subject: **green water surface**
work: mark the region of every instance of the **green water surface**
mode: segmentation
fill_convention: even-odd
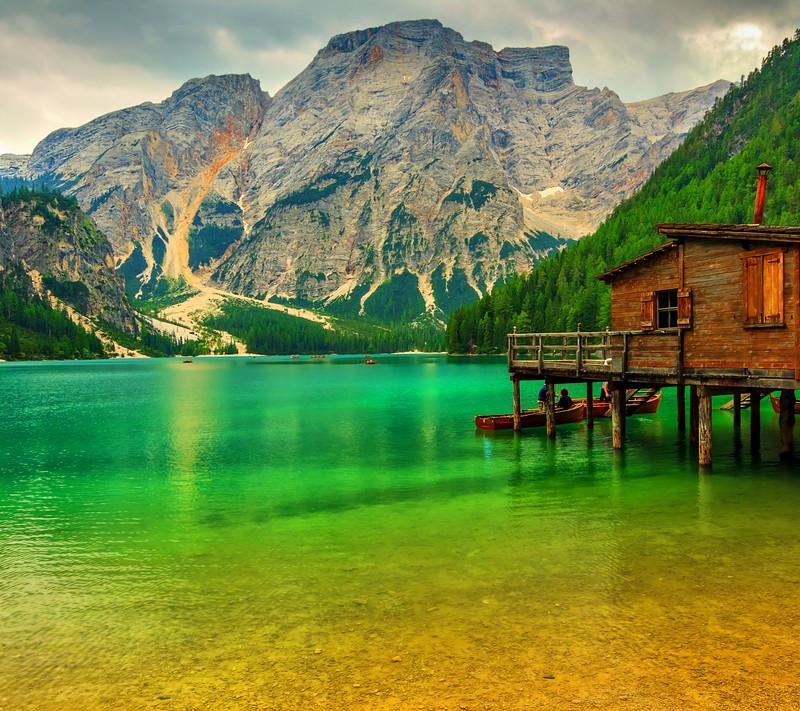
[[[488,433],[474,429],[473,415],[510,410],[511,388],[504,360],[382,355],[377,366],[364,366],[362,358],[197,358],[190,365],[179,360],[0,364],[0,709],[389,708],[800,708],[798,621],[800,478],[796,467],[777,463],[777,418],[765,403],[761,457],[750,456],[747,412],[741,434],[733,429],[731,414],[715,410],[713,473],[700,473],[692,447],[676,432],[674,395],[668,391],[658,414],[629,419],[625,452],[610,450],[610,420],[561,427],[553,442],[540,430]],[[525,383],[522,396],[533,406],[539,383]]]

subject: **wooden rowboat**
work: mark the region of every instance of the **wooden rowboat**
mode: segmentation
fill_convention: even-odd
[[[475,416],[475,423],[478,428],[490,430],[504,430],[513,429],[514,423],[513,414],[503,414],[499,415],[481,415]],[[575,402],[572,408],[555,411],[555,421],[557,425],[582,421],[585,415],[586,402]],[[536,410],[523,410],[521,414],[521,428],[546,426],[546,414],[544,410],[534,409]]]
[[[656,413],[660,405],[663,393],[659,391],[645,402],[640,405],[632,414],[651,414]],[[611,403],[595,400],[593,400],[593,413],[594,417],[601,417],[606,416],[611,407]],[[585,399],[575,399],[576,402],[580,401],[585,402]]]
[[[775,413],[780,414],[780,396],[770,395],[770,401],[773,409]],[[794,410],[795,414],[800,414],[800,400],[796,400]]]

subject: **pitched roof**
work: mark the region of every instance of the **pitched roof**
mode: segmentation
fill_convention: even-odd
[[[665,223],[656,225],[658,232],[672,239],[683,237],[710,238],[714,239],[759,240],[795,242],[800,242],[800,227],[767,226],[759,224],[695,224]]]
[[[646,253],[642,254],[631,260],[615,267],[596,277],[601,280],[607,283],[620,273],[634,266],[650,260],[655,256],[674,249],[678,245],[678,241],[670,241]]]
[[[800,243],[800,227],[790,227],[768,226],[757,224],[700,224],[665,223],[655,225],[658,232],[668,237],[671,241],[600,274],[597,278],[607,283],[618,274],[677,246],[679,240],[687,238],[712,239],[723,239],[747,241],[765,241],[795,243]]]

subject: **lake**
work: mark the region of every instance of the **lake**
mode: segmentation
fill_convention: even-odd
[[[578,708],[679,709],[800,708],[800,642],[798,635],[800,481],[797,466],[778,463],[777,416],[763,403],[762,456],[749,455],[749,413],[743,413],[741,434],[715,398],[713,472],[700,473],[694,449],[676,431],[675,392],[667,391],[658,414],[630,418],[625,452],[611,450],[611,420],[562,426],[552,442],[542,430],[491,433],[475,430],[473,415],[511,410],[511,388],[504,359],[377,355],[378,365],[365,366],[362,358],[215,358],[0,364],[0,709],[545,709]],[[537,383],[523,383],[523,405],[535,406]]]

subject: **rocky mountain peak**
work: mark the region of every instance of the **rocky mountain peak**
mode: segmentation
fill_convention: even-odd
[[[540,48],[505,48],[498,53],[497,57],[502,67],[502,77],[512,80],[519,89],[530,89],[541,92],[554,92],[573,86],[572,71],[568,48],[564,46],[549,46]]]
[[[379,41],[401,41],[422,44],[429,42],[445,33],[454,35],[461,39],[460,35],[452,30],[447,29],[437,20],[428,20],[401,21],[388,24],[383,26],[353,31],[334,36],[321,52],[330,52],[334,51],[349,53],[356,50],[375,38]]]
[[[153,290],[164,277],[260,297],[272,297],[376,315],[388,304],[405,314],[413,309],[397,306],[411,295],[433,315],[470,301],[572,238],[591,232],[616,204],[637,189],[727,86],[722,84],[626,106],[613,91],[575,86],[567,47],[506,48],[498,52],[485,42],[470,41],[435,20],[416,20],[353,31],[333,37],[301,73],[270,99],[249,74],[191,79],[160,104],[144,104],[107,115],[81,127],[57,131],[39,144],[29,164],[30,176],[45,175],[81,202],[111,239],[120,268],[134,289]]]

